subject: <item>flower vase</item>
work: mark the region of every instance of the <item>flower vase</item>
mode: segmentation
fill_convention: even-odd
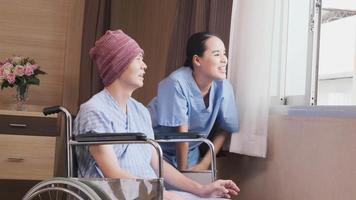
[[[25,110],[25,105],[28,98],[28,90],[29,86],[27,85],[23,85],[25,86],[17,86],[16,89],[16,94],[15,98],[16,102],[16,110],[21,111]]]

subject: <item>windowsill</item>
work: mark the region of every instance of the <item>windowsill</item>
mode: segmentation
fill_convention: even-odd
[[[285,115],[291,116],[310,117],[321,117],[342,118],[356,118],[356,106],[272,106],[270,109],[270,114]]]
[[[354,72],[352,71],[350,72],[335,73],[331,74],[319,74],[318,78],[320,82],[321,81],[329,80],[340,79],[346,79],[350,78],[352,79],[354,75]]]

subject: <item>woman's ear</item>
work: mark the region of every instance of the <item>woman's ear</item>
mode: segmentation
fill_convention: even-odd
[[[198,55],[194,55],[192,59],[192,61],[193,65],[198,66],[202,65],[201,64],[200,61],[200,57]]]

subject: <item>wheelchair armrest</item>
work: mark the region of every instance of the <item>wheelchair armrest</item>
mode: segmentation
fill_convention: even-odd
[[[73,149],[72,151],[73,146],[84,145],[94,145],[117,144],[149,144],[153,146],[157,153],[159,158],[158,161],[158,174],[159,178],[163,178],[163,153],[161,148],[158,143],[153,140],[149,138],[143,133],[103,133],[89,132],[83,134],[75,135],[71,140],[67,141],[68,151],[68,176],[72,178],[73,172]]]
[[[53,106],[51,107],[47,107],[43,109],[43,113],[44,115],[48,115],[57,113],[61,112],[61,106]]]
[[[179,132],[166,132],[164,133],[155,133],[155,140],[161,140],[178,139],[193,139],[204,138],[204,135],[200,133],[196,132],[183,132],[185,133]]]
[[[164,143],[189,142],[203,142],[208,145],[209,148],[211,153],[211,171],[210,169],[211,175],[211,179],[212,181],[216,180],[216,163],[215,150],[214,145],[209,139],[205,138],[205,135],[197,132],[166,132],[164,133],[155,133],[155,140],[160,143]]]
[[[105,133],[87,132],[89,133],[81,134],[73,136],[75,141],[80,142],[92,142],[111,141],[144,141],[148,138],[147,137],[145,134],[141,133]]]

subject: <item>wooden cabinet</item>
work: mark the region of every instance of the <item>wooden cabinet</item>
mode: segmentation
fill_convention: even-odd
[[[47,75],[39,75],[40,85],[30,85],[27,104],[42,106],[46,106],[61,105],[65,106],[73,112],[76,111],[79,97],[79,80],[81,49],[81,43],[83,24],[83,17],[85,2],[84,0],[58,0],[54,1],[40,0],[30,0],[26,1],[20,0],[0,0],[0,5],[7,5],[5,6],[0,6],[0,60],[10,57],[13,55],[26,56],[33,58],[36,62]],[[0,91],[0,104],[11,104],[14,100],[15,88],[6,88]]]
[[[53,137],[56,141],[56,149],[55,168],[60,169],[64,168],[57,163],[64,159],[57,160],[64,155],[62,146],[63,136],[60,129],[57,125],[57,121],[56,117],[45,117],[40,114],[43,107],[61,105],[67,108],[70,112],[74,113],[78,110],[81,50],[83,25],[83,19],[85,7],[85,0],[59,0],[55,1],[39,0],[14,0],[10,1],[4,0],[0,0],[0,4],[5,6],[0,7],[0,45],[0,60],[15,55],[24,56],[28,56],[36,60],[36,62],[47,74],[39,76],[40,81],[40,85],[30,85],[28,95],[26,112],[21,112],[15,111],[14,100],[15,88],[5,88],[0,91],[0,134],[30,136],[32,137],[12,137],[21,140],[33,140],[32,136],[38,138],[44,137],[49,143],[53,144]],[[6,160],[7,158],[1,157]],[[2,197],[1,190],[0,195]]]
[[[41,0],[0,0],[0,4],[5,6],[0,6],[0,60],[15,55],[29,56],[33,58],[47,74],[39,77],[41,81],[40,86],[30,86],[27,104],[32,105],[24,112],[15,111],[12,106],[15,92],[15,88],[6,88],[0,92],[0,199],[21,199],[24,194],[36,181],[30,181],[30,179],[40,180],[56,176],[56,170],[64,170],[64,149],[63,135],[60,130],[56,116],[45,117],[40,113],[43,107],[58,105],[66,106],[73,114],[77,111],[79,99],[79,79],[84,10],[85,0],[59,0],[55,1]]]
[[[33,136],[7,135],[0,135],[0,179],[9,179],[32,180],[40,180],[47,179],[53,177],[54,167],[55,145],[55,137]]]
[[[43,116],[40,112],[22,112],[14,111],[0,110],[0,117],[1,121],[0,126],[0,133],[3,134],[29,135],[46,136],[59,136],[59,131],[57,125],[57,118],[52,116],[47,117]]]
[[[55,148],[56,138],[59,134],[57,116],[45,116],[40,112],[32,112],[16,111],[0,110],[0,179],[40,180],[53,177],[54,168]]]

